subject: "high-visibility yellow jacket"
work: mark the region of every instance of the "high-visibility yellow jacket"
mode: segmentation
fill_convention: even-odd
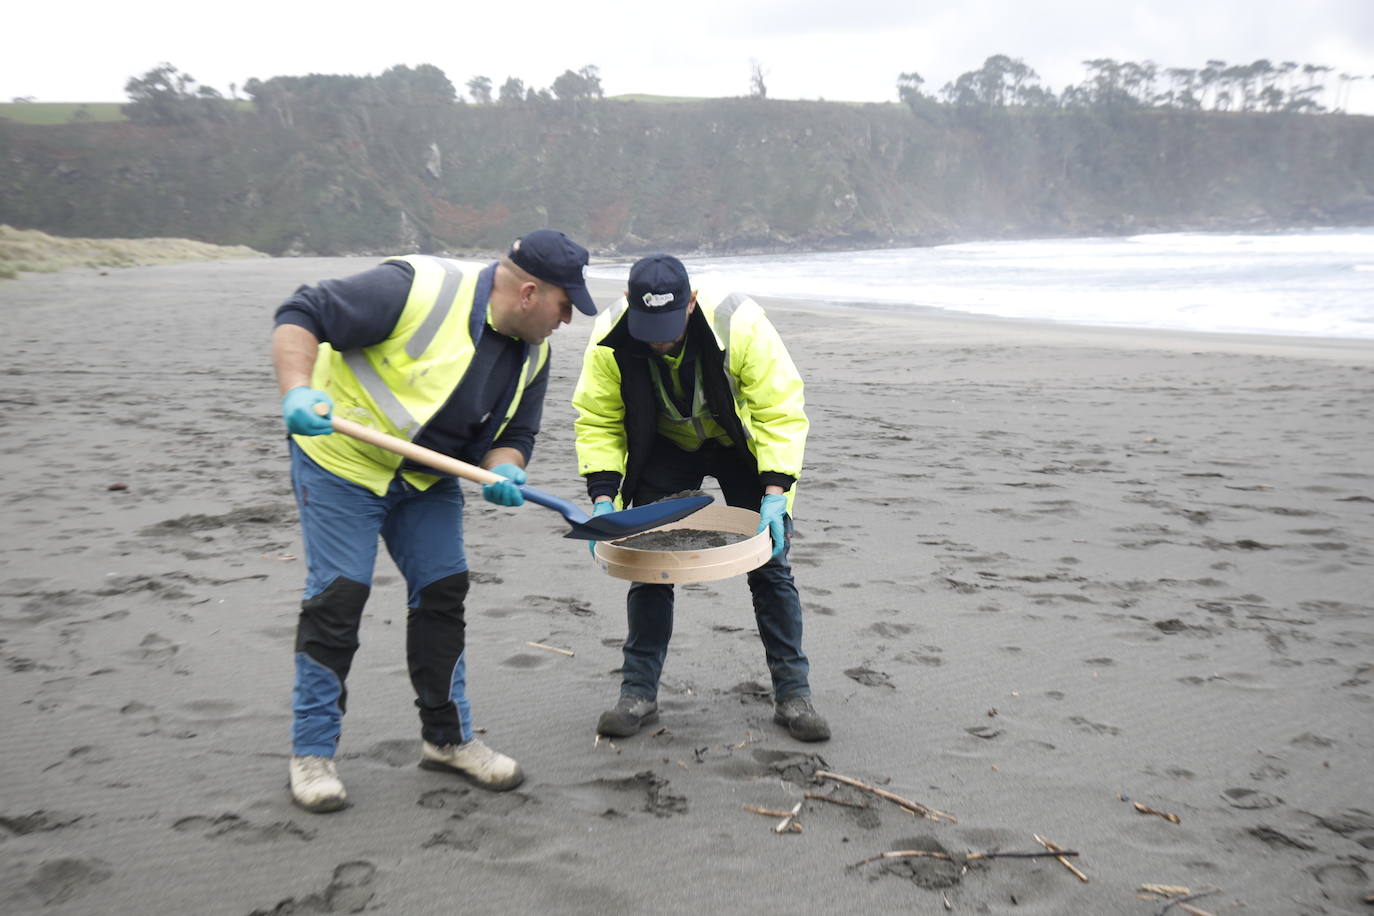
[[[705,404],[713,420],[725,431],[737,455],[766,480],[782,475],[790,484],[800,477],[809,422],[804,410],[803,382],[775,328],[755,300],[740,294],[704,288],[697,291],[697,308],[688,320],[686,348],[694,348],[700,362]],[[624,298],[597,317],[584,357],[582,371],[574,393],[576,449],[580,475],[609,471],[621,474],[620,495],[622,504],[633,496],[652,446],[663,406],[648,361],[658,358],[629,336],[626,319],[627,304]],[[790,511],[796,488],[788,488],[788,506]]]
[[[328,392],[338,415],[405,440],[414,440],[462,381],[475,353],[477,340],[486,322],[486,310],[472,308],[479,274],[488,265],[420,255],[386,259],[409,263],[415,272],[408,298],[393,332],[385,341],[361,349],[340,351],[322,342],[313,370],[311,386]],[[383,496],[404,460],[401,456],[343,435],[292,437],[311,459],[328,470]],[[548,359],[548,343],[526,347],[525,364],[513,398],[497,431],[497,437],[514,416],[524,392]],[[417,489],[428,489],[439,477],[405,470],[403,477]]]

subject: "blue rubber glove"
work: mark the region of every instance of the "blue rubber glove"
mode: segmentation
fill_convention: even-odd
[[[592,515],[593,518],[615,511],[613,500],[603,500],[594,503]],[[589,552],[594,558],[595,554],[596,541],[589,540],[588,545]]]
[[[497,505],[512,507],[522,505],[525,500],[517,485],[525,483],[527,476],[523,469],[513,464],[507,463],[491,468],[492,472],[504,476],[506,480],[484,484],[482,488],[482,497],[488,501]]]
[[[785,527],[784,520],[787,509],[787,499],[785,494],[766,494],[763,498],[760,505],[760,524],[755,534],[769,530],[773,545],[773,549],[770,559],[775,558],[781,553],[785,546]]]
[[[282,413],[287,429],[291,434],[313,436],[333,433],[331,421],[333,403],[329,396],[323,391],[305,386],[298,386],[289,390],[282,399]],[[323,416],[316,412],[315,404],[324,403],[329,409]]]

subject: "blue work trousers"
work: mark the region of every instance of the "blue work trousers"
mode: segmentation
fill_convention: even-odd
[[[438,745],[457,743],[472,737],[471,713],[465,690],[464,614],[467,574],[462,525],[463,494],[456,478],[442,478],[426,490],[418,490],[397,475],[384,497],[323,469],[292,442],[290,446],[292,478],[304,542],[307,578],[297,630],[293,700],[293,754],[333,756],[337,748],[346,699],[346,678],[358,645],[359,623],[371,586],[380,536],[408,585],[407,660],[424,739]]]
[[[802,609],[788,560],[793,520],[786,516],[787,547],[763,566],[746,574],[755,617],[770,673],[775,701],[810,695],[808,660],[802,648]],[[727,505],[758,510],[764,491],[756,472],[745,464],[731,448],[710,444],[695,452],[686,451],[660,436],[630,504],[643,505],[679,492],[699,489],[708,475],[719,483]],[[674,614],[674,586],[635,582],[627,593],[628,635],[623,648],[622,692],[656,701],[659,681],[672,633]]]

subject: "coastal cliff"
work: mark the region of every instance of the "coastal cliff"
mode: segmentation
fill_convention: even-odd
[[[361,104],[269,107],[217,121],[162,126],[124,122],[30,125],[0,119],[0,222],[68,236],[175,236],[281,254],[493,251],[532,227],[557,226],[603,254],[631,254],[660,249],[718,253],[932,244],[961,239],[1117,234],[1188,229],[1244,230],[1302,226],[1374,224],[1374,118],[1360,116],[1128,110],[1003,109],[726,99],[670,104],[602,99],[517,105]]]

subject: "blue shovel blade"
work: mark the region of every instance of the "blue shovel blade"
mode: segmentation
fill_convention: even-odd
[[[525,498],[540,505],[559,511],[572,528],[564,537],[583,540],[612,540],[647,531],[681,519],[709,505],[714,499],[708,495],[675,498],[592,517],[568,501],[522,484],[520,489]]]

